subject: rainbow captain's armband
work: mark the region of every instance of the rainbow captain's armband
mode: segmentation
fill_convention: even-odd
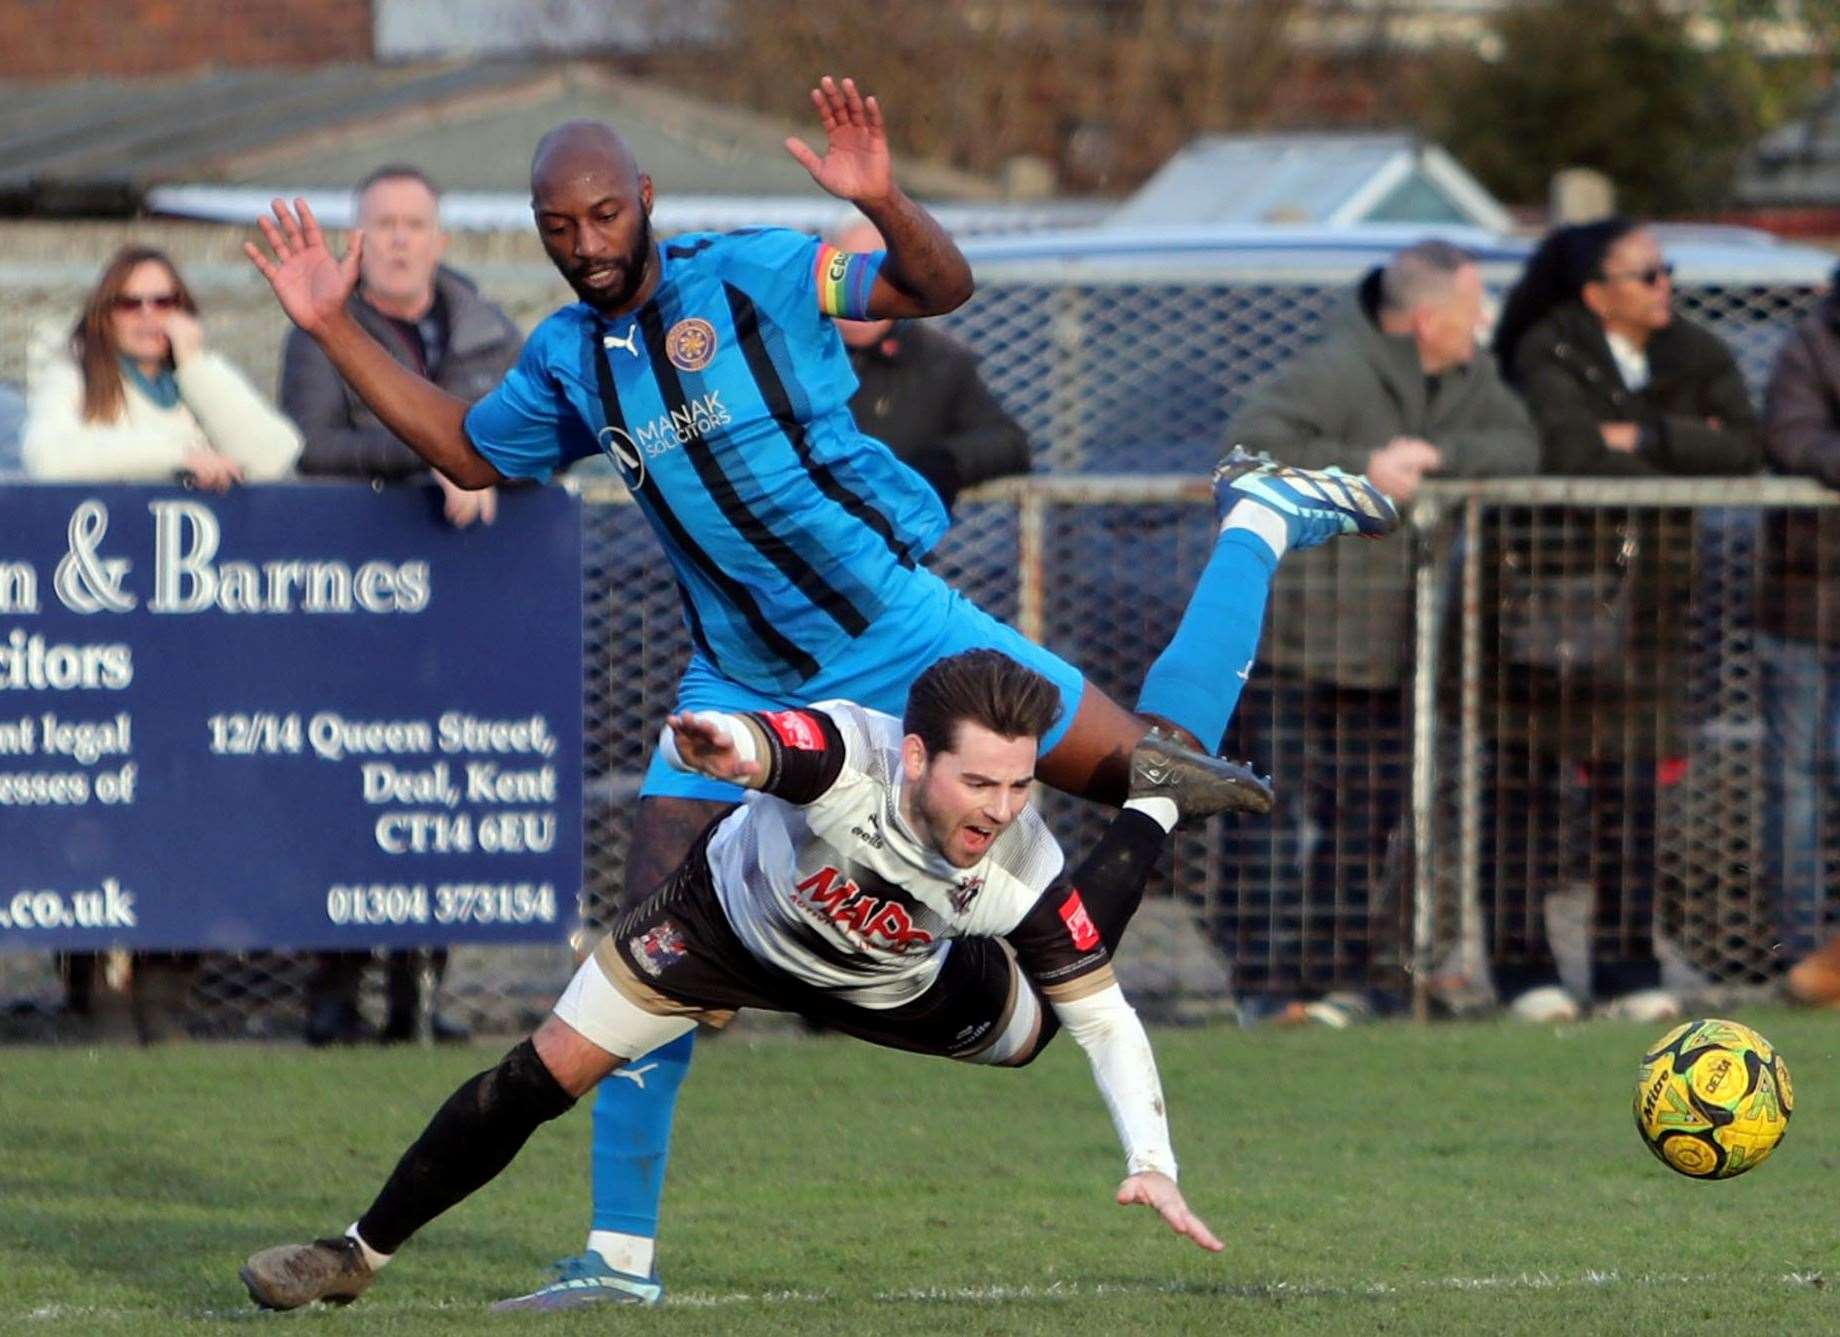
[[[870,294],[886,256],[886,252],[856,253],[843,251],[828,244],[821,244],[817,250],[815,274],[819,310],[828,316],[859,320],[868,318]]]

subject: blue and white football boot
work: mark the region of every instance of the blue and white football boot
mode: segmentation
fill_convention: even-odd
[[[527,1294],[499,1301],[489,1306],[492,1312],[565,1310],[597,1304],[627,1304],[650,1307],[662,1304],[665,1290],[656,1275],[641,1277],[615,1270],[596,1252],[590,1250],[552,1265],[553,1281]]]
[[[1218,522],[1224,524],[1232,508],[1253,501],[1281,515],[1286,523],[1289,547],[1311,548],[1343,534],[1377,539],[1393,532],[1400,524],[1399,513],[1390,500],[1369,480],[1334,467],[1317,470],[1283,465],[1262,454],[1254,454],[1237,445],[1217,464],[1212,477]]]

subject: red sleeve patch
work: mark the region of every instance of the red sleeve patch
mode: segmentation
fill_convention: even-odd
[[[799,751],[824,751],[824,740],[822,730],[813,716],[807,712],[794,710],[766,713],[762,716],[785,746]]]
[[[1083,952],[1092,950],[1100,944],[1100,936],[1084,905],[1077,889],[1072,889],[1059,908],[1059,914],[1067,928],[1075,949]]]

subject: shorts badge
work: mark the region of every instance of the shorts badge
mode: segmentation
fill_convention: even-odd
[[[629,940],[629,949],[636,964],[654,978],[659,978],[664,970],[682,960],[687,953],[687,945],[677,926],[668,920],[653,926],[644,933]]]
[[[688,318],[675,323],[666,335],[665,346],[668,358],[674,366],[685,372],[698,372],[711,362],[717,349],[718,339],[715,329],[708,321],[698,318]]]

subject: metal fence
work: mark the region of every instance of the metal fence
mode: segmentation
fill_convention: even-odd
[[[1413,516],[1417,543],[1413,821],[1413,963],[1426,1000],[1445,987],[1492,980],[1503,995],[1556,977],[1582,996],[1602,996],[1659,978],[1683,993],[1765,986],[1825,936],[1830,915],[1826,874],[1839,850],[1834,713],[1840,693],[1840,527],[1835,494],[1802,479],[1644,481],[1543,479],[1431,488]]]
[[[1211,541],[1202,473],[1220,452],[1228,419],[1250,388],[1316,338],[1346,299],[1348,275],[1327,273],[1248,282],[1186,278],[1078,282],[989,278],[951,325],[983,354],[986,379],[1032,434],[1040,476],[965,499],[940,555],[941,570],[982,602],[1084,667],[1101,688],[1126,701],[1173,626]],[[1423,681],[1346,700],[1263,670],[1255,676],[1230,745],[1298,780],[1278,820],[1179,836],[1126,966],[1138,993],[1174,1008],[1208,1009],[1234,989],[1269,996],[1362,984],[1403,996],[1435,974],[1474,977],[1485,960],[1482,888],[1505,864],[1484,859],[1480,824],[1500,820],[1480,799],[1505,754],[1455,725],[1432,738]],[[673,587],[638,513],[588,481],[588,873],[583,902],[592,916],[606,907],[624,867],[628,812],[645,751],[669,704],[685,645]],[[1694,573],[1689,663],[1718,669],[1719,701],[1691,700],[1694,775],[1756,775],[1757,665],[1749,634],[1759,522],[1720,484],[1721,505],[1690,523],[1691,545],[1716,557]],[[1774,968],[1753,892],[1738,893],[1739,873],[1709,884],[1704,869],[1750,860],[1762,830],[1756,809],[1741,819],[1696,783],[1659,796],[1679,840],[1658,846],[1664,915],[1680,925],[1688,963],[1716,980],[1757,980]],[[210,958],[193,992],[195,1030],[220,1035],[299,1034],[305,965],[298,957]],[[457,950],[448,972],[448,1011],[478,1026],[511,1031],[540,1013],[569,972],[568,951]],[[1816,300],[1808,287],[1682,287],[1682,309],[1724,334],[1756,390],[1785,332]],[[225,242],[187,272],[209,295],[207,324],[261,383],[271,383],[280,317]],[[0,314],[0,377],[22,371],[27,327],[74,310],[91,267],[43,265]],[[0,1037],[56,1033],[61,990],[49,958],[0,956]],[[474,267],[487,291],[527,318],[555,300],[556,279],[545,267],[496,258]],[[1455,513],[1442,511],[1417,540],[1422,612],[1427,551],[1464,568]],[[1315,577],[1286,586],[1272,614],[1318,628],[1325,587]],[[1073,850],[1094,837],[1096,818],[1074,801],[1047,795],[1047,814]],[[1373,577],[1376,618],[1411,603],[1391,564],[1414,560],[1403,540]],[[1419,652],[1446,650],[1422,625]]]
[[[1038,470],[1113,473],[1206,471],[1220,452],[1229,420],[1251,389],[1319,337],[1347,303],[1353,274],[1274,281],[1015,283],[981,275],[978,295],[945,322],[984,356],[983,371],[999,397],[1031,434]],[[1819,299],[1811,287],[1681,284],[1677,309],[1725,338],[1757,399],[1785,334]],[[1489,276],[1498,294],[1514,274],[1490,270]]]
[[[1808,675],[1840,654],[1818,650],[1821,635],[1840,645],[1840,596],[1820,593],[1840,552],[1840,508],[1816,485],[1763,479],[1659,483],[1563,480],[1431,485],[1395,546],[1363,545],[1362,585],[1335,600],[1398,621],[1399,680],[1355,689],[1333,683],[1338,656],[1368,652],[1380,625],[1331,626],[1321,587],[1280,585],[1269,624],[1301,626],[1314,649],[1307,664],[1261,664],[1249,687],[1229,745],[1274,772],[1282,802],[1271,820],[1219,819],[1179,836],[1149,897],[1148,926],[1123,952],[1127,983],[1163,1011],[1361,988],[1403,1003],[1469,997],[1493,975],[1505,990],[1555,950],[1559,978],[1588,989],[1587,961],[1660,960],[1675,985],[1745,987],[1770,982],[1795,939],[1813,940],[1826,918],[1824,867],[1840,853],[1824,795],[1806,815],[1814,849],[1800,853],[1777,819],[1786,785],[1769,732],[1770,708],[1812,710]],[[941,574],[1085,669],[1100,688],[1125,701],[1169,635],[1212,543],[1211,502],[1199,479],[1094,476],[1009,481],[968,500],[939,557]],[[602,921],[617,900],[635,786],[688,648],[674,594],[641,517],[614,483],[587,486],[587,920]],[[194,990],[194,1029],[210,1035],[297,1034],[304,965],[291,955],[211,956]],[[462,949],[449,967],[448,1010],[482,1028],[509,1030],[538,1017],[571,968],[562,949]],[[47,957],[0,957],[0,996],[13,999],[11,1035],[55,1031],[58,989]],[[1096,839],[1105,815],[1080,801],[1044,792],[1041,805],[1071,851]]]

